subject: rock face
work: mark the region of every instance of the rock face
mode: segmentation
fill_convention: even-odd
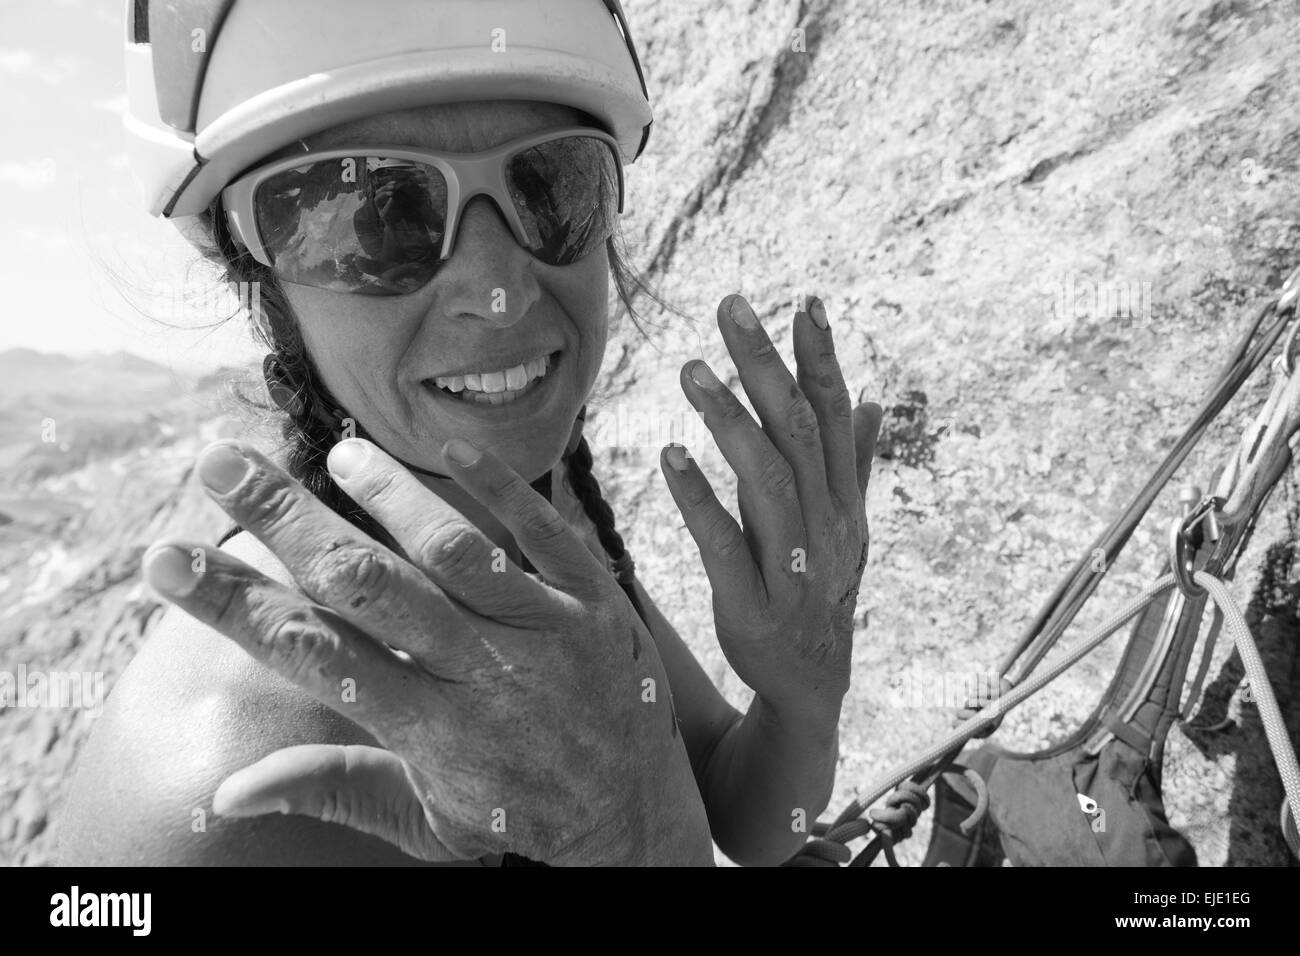
[[[657,416],[660,435],[680,425],[726,502],[735,482],[689,415],[676,381],[681,364],[697,355],[731,372],[713,314],[725,294],[743,291],[789,357],[792,302],[814,292],[826,301],[847,380],[888,411],[869,498],[873,545],[861,598],[854,688],[845,706],[835,810],[948,728],[947,709],[890,705],[910,673],[958,677],[992,669],[1090,540],[1123,508],[1189,422],[1254,307],[1300,260],[1300,10],[1283,4],[1207,2],[957,3],[727,2],[679,19],[673,4],[633,3],[629,14],[646,56],[657,113],[646,166],[631,169],[633,249],[663,297],[691,318],[666,316],[647,341],[626,326],[612,348],[618,358],[592,422]],[[1246,704],[1237,722],[1212,735],[1173,729],[1166,757],[1165,796],[1172,821],[1189,835],[1203,865],[1285,862],[1277,821],[1281,792],[1256,713]],[[697,558],[665,493],[654,453],[611,448],[602,471],[647,586],[736,704],[747,699],[714,645],[706,582],[678,570]],[[1071,635],[1077,637],[1158,575],[1179,484],[1207,485],[1272,384],[1263,372],[1233,402],[1156,505]],[[1120,654],[1120,636],[1008,719],[996,741],[1028,750],[1067,733],[1092,708]],[[1294,623],[1295,480],[1290,477],[1274,497],[1237,579],[1237,596]],[[1295,734],[1295,641],[1258,634]],[[1203,708],[1218,720],[1242,671],[1235,654],[1219,641]],[[927,837],[923,824],[902,855],[915,863]],[[1265,553],[1278,586],[1257,595]]]
[[[737,383],[712,315],[725,294],[743,291],[788,357],[793,303],[812,293],[824,298],[848,382],[888,410],[868,502],[873,542],[857,616],[854,686],[845,704],[834,811],[947,729],[950,712],[933,699],[900,707],[897,689],[913,673],[954,677],[992,670],[1066,570],[1132,495],[1191,418],[1251,311],[1300,259],[1300,8],[1279,2],[1084,0],[1064,6],[1005,0],[976,5],[918,0],[725,0],[705,5],[626,0],[657,111],[648,153],[628,174],[630,194],[624,229],[632,260],[681,317],[640,299],[648,337],[621,320],[588,419],[598,471],[648,590],[734,704],[748,699],[714,643],[708,589],[696,555],[658,472],[657,450],[665,440],[685,440],[725,501],[734,501],[734,479],[679,391],[679,367],[698,355]],[[139,589],[138,555],[163,533],[216,539],[226,520],[194,487],[189,468],[204,442],[243,429],[205,404],[150,401],[91,450],[76,439],[90,409],[77,405],[66,460],[37,445],[45,404],[21,405],[29,430],[5,436],[0,531],[0,666],[103,672],[108,690],[157,617],[158,606]],[[1214,733],[1175,727],[1169,738],[1163,790],[1171,821],[1191,838],[1203,865],[1285,863],[1276,815],[1282,792],[1253,707],[1231,694],[1243,671],[1225,640],[1218,642],[1195,724],[1234,719]],[[93,717],[79,710],[0,709],[0,863],[49,863],[65,781]],[[1256,630],[1294,738],[1299,727],[1295,642],[1297,486],[1290,476],[1273,496],[1233,590],[1269,615]],[[1271,384],[1261,372],[1226,410],[1145,522],[1070,636],[1076,638],[1158,575],[1179,483],[1207,484]],[[1120,654],[1119,636],[1008,719],[995,740],[1022,750],[1066,734],[1092,708]],[[927,817],[899,857],[916,863],[927,839]]]

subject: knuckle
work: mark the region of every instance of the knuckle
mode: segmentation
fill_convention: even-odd
[[[827,408],[831,421],[851,421],[853,409],[852,400],[846,388],[840,383],[839,387],[832,388]]]
[[[417,556],[422,567],[445,580],[463,580],[484,570],[489,561],[483,542],[478,532],[468,525],[458,523],[439,527],[425,539],[419,548]]]
[[[795,480],[794,472],[784,458],[777,455],[771,458],[763,467],[758,476],[757,483],[759,490],[768,497],[785,499],[792,492]]]
[[[287,615],[270,629],[265,640],[271,663],[280,673],[299,686],[309,687],[318,683],[333,671],[342,649],[342,642],[338,635],[310,611],[298,609]]]
[[[555,541],[567,532],[568,526],[564,518],[553,508],[538,508],[529,508],[521,518],[521,531],[528,540],[543,543]]]
[[[527,493],[531,492],[531,488],[527,485],[516,474],[506,474],[492,477],[488,483],[488,489],[492,496],[510,508],[515,509],[519,508]]]
[[[353,818],[352,807],[351,803],[342,792],[332,787],[329,790],[312,794],[309,799],[307,814],[328,823],[332,823],[347,826]]]
[[[842,371],[834,348],[827,348],[816,352],[816,365],[819,371],[818,383],[826,387],[832,387],[842,381]]]
[[[514,516],[523,535],[537,542],[552,541],[566,532],[567,524],[562,516],[545,502],[532,487],[517,476],[511,475],[502,478],[492,489],[504,506],[508,514]]]
[[[799,377],[801,385],[811,391],[827,393],[846,388],[841,367],[834,349],[826,349],[815,352],[808,366],[800,366]]]
[[[292,523],[298,511],[299,498],[294,488],[280,480],[265,479],[250,483],[240,506],[241,517],[244,523],[265,531],[274,531]]]
[[[760,367],[766,368],[782,363],[779,351],[769,339],[757,343],[750,351],[751,356]]]
[[[204,589],[205,584],[210,581],[215,585],[207,592],[215,612],[213,619],[217,629],[225,633],[230,633],[242,609],[242,603],[239,599],[246,591],[249,582],[241,578],[227,574],[216,576],[206,573],[200,576],[200,591]]]
[[[730,557],[741,552],[745,544],[745,540],[740,530],[723,515],[715,515],[704,528],[705,540],[709,542],[713,550],[722,557]]]
[[[809,445],[815,443],[820,438],[820,429],[816,414],[810,402],[801,393],[792,398],[786,410],[786,418],[791,436],[801,444]]]
[[[330,603],[355,608],[371,600],[389,586],[395,574],[395,569],[389,560],[371,548],[346,543],[325,552],[316,560],[311,576],[323,598],[328,598]]]
[[[394,469],[373,469],[363,480],[358,490],[358,494],[368,502],[381,502],[394,497],[398,487],[399,473]]]
[[[750,421],[749,411],[732,395],[726,395],[721,400],[721,407],[720,414],[724,423],[734,425],[743,425]]]

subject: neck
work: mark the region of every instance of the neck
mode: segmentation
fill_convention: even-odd
[[[413,472],[416,478],[450,506],[463,515],[468,522],[481,531],[495,544],[503,549],[512,561],[518,562],[519,551],[511,534],[492,512],[450,478],[436,477],[427,473]]]
[[[521,554],[510,532],[490,511],[449,476],[416,465],[387,452],[411,472],[418,481],[465,517],[469,523],[480,530],[495,544],[505,550],[507,557],[518,564]],[[532,483],[533,487],[551,498],[549,477],[554,466]],[[358,427],[357,434],[377,444],[374,438]],[[390,546],[396,542],[388,541]],[[336,434],[336,440],[342,436]]]

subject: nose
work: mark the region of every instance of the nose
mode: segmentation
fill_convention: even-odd
[[[485,196],[476,196],[466,206],[461,215],[451,256],[444,262],[433,283],[437,290],[432,307],[452,320],[482,320],[504,328],[513,325],[525,316],[540,297],[540,287],[533,269],[534,259],[518,243],[497,206]]]

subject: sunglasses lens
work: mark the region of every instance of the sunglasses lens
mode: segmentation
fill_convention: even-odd
[[[448,215],[449,187],[441,169],[430,163],[373,154],[311,161],[270,176],[258,185],[253,198],[257,230],[274,272],[286,281],[349,294],[396,295],[412,293],[426,284],[438,270]],[[571,265],[596,251],[614,232],[620,200],[619,160],[611,145],[598,138],[578,134],[552,140],[509,154],[502,171],[530,253],[547,265]]]
[[[618,213],[619,199],[618,161],[607,143],[594,137],[570,136],[533,146],[513,155],[505,166],[506,182],[533,255],[546,264],[559,266],[572,264],[595,251],[613,232]]]
[[[428,282],[438,267],[449,197],[446,181],[437,167],[417,162],[372,155],[318,161],[271,176],[258,187],[254,202],[260,236],[277,275],[287,281],[350,294],[393,295],[411,293]]]

